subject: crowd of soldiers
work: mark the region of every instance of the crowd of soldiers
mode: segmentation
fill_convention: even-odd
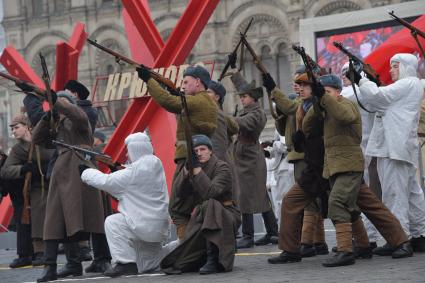
[[[262,73],[263,85],[275,107],[276,141],[261,144],[259,140],[267,119],[260,102],[264,89],[247,82],[237,68],[234,54],[227,57],[232,68],[227,74],[234,86],[243,108],[235,117],[222,112],[226,90],[220,82],[211,80],[209,72],[201,66],[191,66],[185,70],[180,91],[169,91],[152,76],[152,70],[141,65],[137,70],[140,79],[146,83],[150,96],[164,109],[176,115],[177,123],[175,161],[176,165],[169,197],[162,163],[154,154],[149,136],[145,133],[134,133],[125,138],[128,160],[124,168],[111,168],[112,173],[104,173],[79,153],[59,145],[52,145],[53,138],[78,147],[103,149],[105,136],[95,130],[97,115],[88,98],[89,90],[76,80],[69,81],[62,91],[52,92],[53,109],[44,113],[40,98],[29,94],[24,99],[26,114],[14,118],[10,126],[17,141],[0,170],[2,181],[22,181],[31,172],[31,225],[20,223],[26,208],[21,201],[14,201],[15,218],[18,228],[18,257],[10,266],[17,267],[33,264],[46,266],[37,283],[70,276],[82,276],[82,245],[91,239],[94,259],[84,272],[99,272],[111,277],[129,275],[161,269],[166,274],[189,272],[208,274],[232,270],[237,249],[251,248],[255,245],[278,244],[282,253],[267,260],[271,265],[298,262],[304,257],[329,253],[324,230],[324,219],[329,218],[335,226],[337,246],[332,249],[333,253],[322,265],[330,267],[354,264],[356,259],[370,259],[373,254],[403,258],[425,250],[425,206],[424,195],[416,176],[418,157],[418,125],[424,86],[416,74],[419,59],[411,54],[395,54],[390,61],[392,84],[381,87],[375,78],[363,74],[360,66],[346,65],[341,74],[318,75],[302,65],[296,70],[293,80],[294,94],[288,95],[281,91],[270,74]],[[277,181],[278,190],[282,192],[277,198],[281,206],[273,209],[266,184],[267,173],[264,146],[280,142],[283,136],[286,148],[278,153],[279,160],[293,167],[293,176],[283,175]],[[261,212],[266,234],[254,242],[254,216]],[[57,272],[58,244],[63,242],[67,264]],[[170,218],[177,230],[177,240],[169,242]],[[112,213],[109,202],[110,196],[118,200],[118,212]],[[9,192],[14,200],[23,184],[14,184]],[[377,230],[387,242],[382,248],[376,246]],[[181,103],[181,95],[186,97],[186,105]],[[242,236],[237,233],[241,224]]]

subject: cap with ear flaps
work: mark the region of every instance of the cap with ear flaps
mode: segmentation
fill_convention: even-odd
[[[237,91],[236,95],[240,95],[247,94],[256,100],[257,100],[262,97],[263,97],[263,88],[261,87],[255,87],[255,80],[254,80],[250,83],[247,82],[240,73],[241,72],[236,72],[230,77]]]

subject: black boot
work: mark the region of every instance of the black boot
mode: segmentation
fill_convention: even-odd
[[[326,267],[333,267],[342,266],[351,265],[355,263],[355,258],[354,253],[350,252],[344,252],[340,251],[342,252],[338,252],[333,256],[321,264]]]
[[[242,237],[242,238],[237,240],[237,249],[241,249],[252,248],[254,246],[254,242],[252,238],[248,237]]]
[[[37,279],[37,282],[44,282],[53,281],[58,279],[57,274],[57,265],[46,265],[44,268],[43,272],[41,277]]]
[[[91,239],[93,250],[94,260],[85,270],[86,273],[103,273],[109,269],[113,269],[110,263],[111,257],[108,244],[106,238],[105,234],[93,233],[91,235]]]
[[[373,257],[373,252],[371,247],[370,246],[365,248],[361,247],[354,247],[354,254],[356,259],[369,259]]]
[[[237,249],[252,248],[254,245],[254,240],[253,242],[254,234],[254,225],[253,214],[242,214],[242,231],[243,237],[238,240],[236,245]]]
[[[101,260],[93,260],[91,264],[87,267],[85,268],[85,272],[88,273],[103,273],[108,270],[113,268],[112,267],[110,261],[111,260],[105,259]]]
[[[83,272],[82,267],[80,255],[80,250],[79,243],[77,242],[71,242],[64,244],[64,245],[67,262],[64,267],[60,270],[59,269],[58,274],[57,273],[58,278],[62,278],[70,276],[82,276]]]
[[[278,232],[278,227],[276,218],[273,211],[269,210],[270,211],[264,212],[263,211],[262,215],[266,230],[266,235],[259,239],[259,240],[255,241],[255,245],[259,246],[262,245],[273,244],[277,244],[278,242],[278,236],[277,238]]]
[[[117,277],[127,275],[136,275],[138,272],[137,264],[135,263],[124,263],[126,264],[121,263],[117,263],[115,267],[104,272],[103,275],[110,277]]]
[[[326,242],[322,243],[314,243],[314,247],[316,251],[317,256],[318,255],[324,255],[329,254],[328,246]]]
[[[48,241],[44,241],[45,248],[45,252],[44,253],[45,257],[44,262],[45,266],[41,277],[37,279],[37,282],[46,282],[50,281],[57,280],[57,263],[56,265],[58,250],[58,242],[53,240],[46,240]]]
[[[32,261],[32,265],[35,266],[39,266],[44,265],[44,253],[42,252],[38,252],[34,254]]]
[[[424,236],[420,236],[420,237],[413,238],[410,240],[411,246],[414,252],[425,252],[425,238]]]
[[[393,252],[392,254],[392,258],[400,258],[411,257],[413,254],[413,250],[410,242],[408,241],[404,243],[403,243],[396,248]]]
[[[19,256],[19,257],[14,259],[9,265],[10,268],[18,268],[32,265],[32,261],[31,257],[23,257]]]
[[[277,244],[278,242],[278,237],[274,235],[267,234],[260,238],[261,239],[256,240],[254,244],[258,246],[266,245],[271,244]]]
[[[199,271],[200,274],[203,275],[211,274],[220,272],[223,270],[222,269],[218,261],[219,254],[219,250],[217,246],[211,242],[207,241],[207,261],[204,266],[201,267]]]
[[[380,256],[391,256],[394,250],[394,248],[388,243],[387,242],[384,246],[373,249],[373,253]]]
[[[300,253],[295,253],[284,251],[279,255],[268,259],[268,263],[273,264],[282,264],[289,263],[300,262],[302,258]]]
[[[303,258],[308,257],[312,257],[317,255],[316,250],[314,246],[313,245],[305,244],[301,244],[300,249],[300,253]]]

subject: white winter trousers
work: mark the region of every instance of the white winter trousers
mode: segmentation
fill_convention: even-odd
[[[161,242],[147,242],[140,239],[128,225],[123,214],[117,213],[107,217],[105,221],[105,231],[113,262],[126,263],[132,262],[137,263],[139,273],[156,270],[159,266],[161,259],[172,249],[167,246],[163,247]]]
[[[414,237],[418,237],[425,234],[425,205],[424,194],[418,182],[416,175],[416,168],[411,164],[407,162],[385,158],[377,157],[377,168],[378,174],[382,187],[382,201],[399,220],[405,233],[409,236]]]

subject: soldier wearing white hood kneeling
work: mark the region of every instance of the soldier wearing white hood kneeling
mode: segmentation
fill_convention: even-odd
[[[161,161],[153,153],[153,149],[149,138],[146,134],[138,132],[130,135],[125,139],[130,163],[126,168],[109,174],[105,174],[95,169],[88,168],[84,165],[80,165],[81,180],[91,186],[109,193],[119,201],[118,208],[119,212],[107,217],[105,221],[105,230],[113,261],[117,265],[111,270],[107,270],[104,275],[112,277],[135,274],[142,272],[152,271],[157,269],[162,258],[169,252],[174,244],[162,247],[162,242],[168,238],[169,233],[168,194],[164,170]]]

